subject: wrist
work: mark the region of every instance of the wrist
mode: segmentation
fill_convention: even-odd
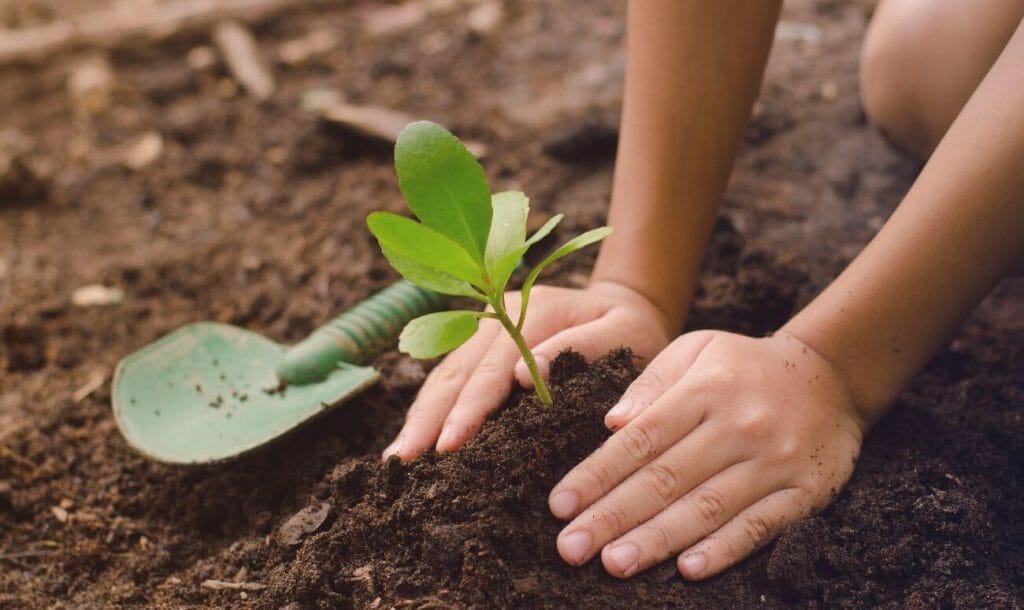
[[[667,341],[679,334],[679,328],[675,320],[666,313],[658,303],[647,295],[627,284],[613,279],[603,279],[599,277],[592,277],[588,283],[587,290],[619,301],[630,302],[647,311],[657,321],[658,325],[664,332]]]
[[[669,336],[677,336],[681,331],[690,307],[690,297],[682,298],[671,291],[647,285],[643,282],[620,273],[609,273],[597,265],[588,282],[588,288],[606,292],[612,292],[628,298],[640,299],[657,313],[660,322]]]
[[[814,316],[804,316],[803,311],[777,331],[788,336],[804,345],[826,364],[840,383],[852,403],[865,430],[884,416],[902,389],[904,376],[899,374],[890,366],[891,362],[886,359],[874,357],[869,353],[863,353],[864,348],[844,335],[840,323],[816,325]],[[824,320],[835,320],[835,316],[825,316]]]

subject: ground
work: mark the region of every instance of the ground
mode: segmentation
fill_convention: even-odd
[[[1024,503],[1024,318],[1024,282],[1008,279],[971,317],[868,438],[854,477],[829,510],[788,530],[781,539],[722,577],[695,586],[682,581],[669,562],[625,584],[605,575],[598,564],[573,569],[560,562],[553,546],[558,524],[544,509],[545,489],[603,439],[600,417],[635,372],[628,354],[617,353],[589,367],[569,355],[560,363],[555,410],[516,395],[467,450],[404,467],[377,461],[429,367],[389,352],[378,360],[383,382],[291,438],[229,465],[189,469],[153,464],[128,449],[111,418],[109,380],[117,360],[188,321],[217,319],[290,342],[395,279],[363,224],[369,210],[403,208],[387,148],[317,121],[302,103],[331,89],[349,102],[399,109],[487,145],[486,170],[496,188],[523,188],[538,212],[567,214],[559,239],[604,222],[623,68],[623,6],[616,1],[508,2],[497,28],[472,31],[463,1],[421,0],[422,21],[406,21],[388,5],[364,1],[296,8],[251,26],[278,80],[274,95],[261,104],[236,86],[221,63],[197,68],[195,48],[211,44],[208,29],[188,29],[157,44],[129,41],[106,53],[115,79],[109,101],[86,106],[68,93],[68,77],[92,53],[86,49],[0,68],[0,134],[18,146],[24,165],[0,182],[0,607],[246,605],[269,607],[628,606],[801,606],[1018,607],[1024,603],[1024,530],[1016,514]],[[889,149],[867,124],[856,91],[857,54],[871,2],[787,2],[764,84],[726,197],[689,326],[768,334],[830,281],[885,221],[918,169]],[[5,26],[23,27],[60,16],[59,4],[25,1],[0,6]],[[335,34],[334,44],[297,63],[280,60],[283,45],[316,31]],[[120,288],[124,300],[104,306],[78,306],[70,297],[90,283]],[[281,529],[302,510],[327,513],[316,529],[285,545]],[[547,282],[581,286],[591,260],[583,256],[554,268]],[[125,160],[140,137],[160,133],[160,156],[135,168]],[[201,585],[207,580],[266,585],[266,589],[217,591]]]

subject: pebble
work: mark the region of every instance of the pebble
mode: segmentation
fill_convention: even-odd
[[[217,63],[216,55],[212,47],[205,45],[200,45],[191,49],[186,56],[186,64],[193,70],[199,72],[205,71],[210,69]]]
[[[164,140],[160,133],[155,131],[148,131],[139,138],[129,149],[126,154],[125,163],[129,168],[138,171],[150,165],[156,161],[162,156],[164,147]]]
[[[838,96],[838,86],[835,81],[829,80],[822,84],[819,93],[821,99],[826,102],[834,102]]]
[[[67,82],[67,89],[73,105],[79,112],[89,115],[98,115],[109,107],[115,82],[114,72],[108,60],[103,55],[93,55],[82,61],[71,73]]]
[[[493,32],[502,22],[504,18],[504,5],[498,0],[485,0],[470,10],[466,17],[466,21],[470,31],[479,36],[483,37]]]
[[[92,284],[78,288],[72,293],[71,300],[72,304],[78,307],[88,307],[107,306],[117,304],[123,301],[125,294],[120,288],[106,286],[98,284]]]
[[[56,520],[63,524],[68,522],[69,515],[67,510],[59,506],[51,506],[51,512]]]

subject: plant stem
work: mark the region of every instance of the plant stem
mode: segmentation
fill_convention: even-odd
[[[509,317],[499,297],[492,305],[499,320],[511,337],[519,350],[529,371],[535,387],[535,392],[542,403],[549,406],[553,404],[551,395],[541,375],[532,352],[526,343],[521,331]]]

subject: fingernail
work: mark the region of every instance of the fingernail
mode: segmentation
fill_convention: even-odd
[[[704,571],[707,565],[707,559],[704,553],[698,552],[684,557],[681,561],[682,571],[687,578],[696,578]]]
[[[514,365],[514,372],[516,379],[520,380],[522,386],[526,389],[530,389],[533,387],[532,378],[524,361],[520,360]]]
[[[563,555],[568,558],[569,562],[575,564],[582,563],[589,553],[592,545],[592,539],[590,533],[584,530],[579,530],[568,535],[561,539],[561,544]]]
[[[638,565],[639,549],[634,543],[626,542],[614,546],[609,550],[608,559],[614,568],[624,576],[630,576],[635,572]]]
[[[549,507],[553,515],[562,519],[567,519],[577,512],[578,498],[576,493],[571,491],[566,490],[556,494],[549,500]]]
[[[450,445],[454,443],[455,440],[454,427],[451,423],[446,423],[443,428],[436,445],[436,450],[439,452],[445,452]]]
[[[622,417],[628,415],[632,408],[633,404],[633,400],[628,398],[623,398],[608,411],[605,418],[616,417]]]
[[[535,355],[535,361],[539,372],[542,377],[547,377],[549,372],[550,362],[548,358],[542,355]]]
[[[391,456],[399,453],[404,447],[404,439],[402,436],[398,436],[382,453],[383,460],[387,460]]]

